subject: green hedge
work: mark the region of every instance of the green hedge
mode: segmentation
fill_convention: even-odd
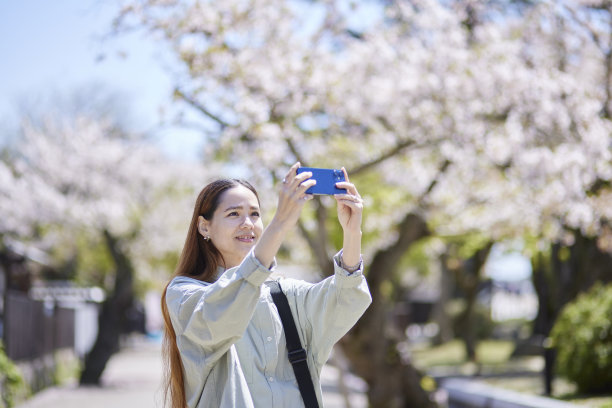
[[[565,306],[555,324],[551,333],[552,343],[557,352],[556,368],[558,373],[576,384],[581,393],[600,392],[612,390],[612,284],[605,286],[597,283],[593,288]]]
[[[9,408],[14,407],[17,402],[24,398],[27,392],[27,388],[23,379],[18,369],[10,359],[6,356],[2,342],[0,340],[0,408]]]

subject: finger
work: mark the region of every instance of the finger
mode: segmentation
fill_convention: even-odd
[[[339,210],[345,211],[347,210],[353,215],[361,214],[363,210],[363,208],[360,204],[350,201],[344,200],[340,200],[337,202]]]
[[[342,172],[343,171],[346,183],[347,182],[349,182],[349,179],[348,174],[344,166],[342,167],[341,168]]]
[[[363,202],[363,200],[358,195],[346,194],[337,194],[333,196],[338,200],[345,200],[353,202]]]
[[[300,162],[296,162],[289,170],[286,174],[283,180],[283,184],[289,184],[292,182],[296,175],[297,169],[301,166]]]
[[[336,198],[337,203],[340,205],[344,205],[349,207],[354,210],[359,210],[363,209],[363,203],[361,200],[355,201],[357,200],[348,199],[344,199]]]
[[[300,184],[297,189],[296,192],[299,194],[304,194],[306,190],[315,185],[316,185],[316,180],[314,179],[308,179]]]
[[[360,197],[360,196],[354,184],[344,181],[346,182],[340,182],[336,183],[336,188],[346,189],[348,193],[349,193],[358,197]]]
[[[298,185],[302,184],[307,180],[311,178],[313,174],[312,172],[303,172],[301,173],[296,175],[292,183]]]
[[[350,208],[352,213],[359,213],[363,210],[363,206],[361,202],[357,202],[349,200],[345,200],[337,199],[337,202],[339,206],[344,206]]]

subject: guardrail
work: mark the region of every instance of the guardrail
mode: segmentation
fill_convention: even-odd
[[[448,378],[441,381],[440,387],[446,391],[448,400],[448,408],[578,408],[577,405],[545,397],[525,394],[488,385],[477,381],[455,378]]]

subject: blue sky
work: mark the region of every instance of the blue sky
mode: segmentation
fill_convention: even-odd
[[[115,38],[108,36],[117,5],[114,0],[0,0],[0,53],[2,57],[0,65],[0,120],[5,124],[15,124],[18,120],[18,107],[24,100],[31,101],[56,93],[69,95],[78,88],[99,82],[112,91],[126,96],[134,124],[139,130],[152,129],[158,122],[158,112],[162,106],[168,107],[171,103],[172,79],[164,67],[170,57],[165,50],[141,32]],[[200,145],[200,137],[191,132],[169,129],[156,132],[160,143],[169,154],[175,157],[190,159],[197,157],[197,150]]]

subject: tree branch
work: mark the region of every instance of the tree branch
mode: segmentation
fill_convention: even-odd
[[[174,96],[179,99],[181,99],[203,114],[207,117],[211,119],[221,126],[222,129],[233,126],[226,122],[216,115],[212,113],[202,105],[193,98],[187,95],[178,88],[175,88],[174,92]]]
[[[333,261],[328,257],[327,248],[327,243],[323,244],[320,240],[315,239],[311,233],[306,229],[301,219],[298,223],[298,227],[302,235],[306,240],[311,250],[315,257],[318,266],[321,272],[325,276],[330,276],[333,272]]]
[[[434,177],[426,190],[421,194],[417,200],[419,207],[423,208],[425,205],[425,201],[428,196],[433,190],[438,183],[441,175],[444,174],[449,167],[451,163],[448,159],[445,159],[437,173],[436,177]]]
[[[585,29],[591,38],[600,50],[605,54],[605,47],[600,37],[599,33],[595,30],[590,23],[580,18],[577,13],[576,10],[570,7],[564,7],[571,15],[576,23],[577,23]]]
[[[305,161],[303,157],[296,147],[294,142],[288,137],[284,139],[289,149],[294,156],[296,160],[300,162],[303,166],[305,163]]]
[[[364,172],[375,166],[396,155],[400,153],[405,149],[417,143],[414,140],[410,139],[404,141],[397,144],[392,148],[375,158],[368,162],[362,164],[355,168],[351,169],[348,173],[354,175]]]

